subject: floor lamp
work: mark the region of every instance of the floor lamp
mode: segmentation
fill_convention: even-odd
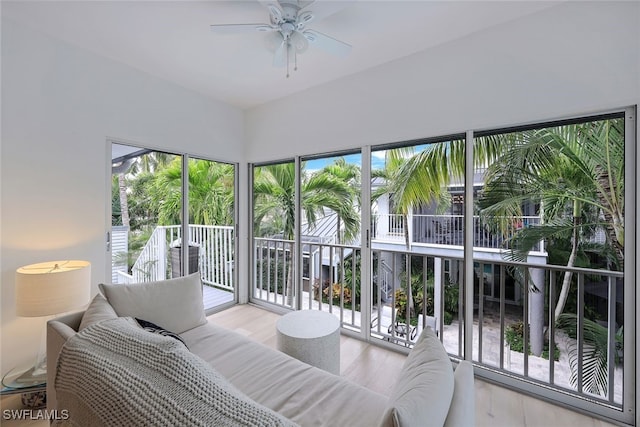
[[[21,267],[16,270],[16,298],[17,316],[34,317],[49,316],[64,313],[80,307],[88,303],[90,298],[91,265],[88,261],[70,260],[37,263]],[[39,352],[34,365],[15,380],[19,384],[37,383],[41,379],[46,377],[46,327],[43,332]]]

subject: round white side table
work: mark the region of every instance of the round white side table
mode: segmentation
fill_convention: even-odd
[[[277,348],[281,351],[306,363],[340,376],[340,322],[335,316],[329,313],[313,310],[301,310],[288,313],[280,318],[276,323],[277,334]]]

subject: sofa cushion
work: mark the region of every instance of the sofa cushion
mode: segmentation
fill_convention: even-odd
[[[200,274],[197,272],[190,275],[172,279],[134,284],[99,284],[100,289],[119,316],[127,316],[141,318],[179,334],[185,331],[204,324],[206,320],[202,296],[202,286]]]
[[[376,426],[384,414],[387,397],[357,384],[344,377],[337,376],[321,369],[311,366],[275,349],[264,345],[245,335],[246,331],[240,328],[236,331],[225,329],[210,321],[206,324],[188,331],[181,335],[192,352],[205,360],[236,387],[252,399],[303,426],[326,427]]]
[[[454,373],[454,390],[450,409],[445,423],[445,427],[463,427],[475,425],[475,390],[473,365],[468,361],[461,361],[456,369]]]
[[[431,328],[427,327],[423,331],[404,364],[395,387],[390,396],[384,418],[382,422],[382,426],[443,426],[448,413],[452,398],[454,386],[454,375],[451,362],[443,346]]]
[[[89,326],[100,321],[117,318],[118,316],[114,309],[109,303],[101,294],[97,294],[87,308],[83,315],[78,331],[80,331]]]

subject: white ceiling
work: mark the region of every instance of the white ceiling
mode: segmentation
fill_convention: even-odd
[[[264,46],[264,33],[215,34],[210,31],[209,24],[240,23],[268,23],[268,11],[257,0],[203,1],[5,1],[1,5],[4,16],[55,37],[211,97],[244,109],[265,103],[435,46],[552,6],[558,2],[526,1],[455,1],[336,1],[318,0],[307,9],[336,8],[338,12],[307,26],[353,45],[353,50],[347,58],[334,57],[314,46],[298,58],[298,68],[287,80],[284,69],[272,67],[272,55]]]

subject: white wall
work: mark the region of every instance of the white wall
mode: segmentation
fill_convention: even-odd
[[[250,161],[275,160],[299,154],[308,154],[452,133],[556,118],[638,103],[640,99],[640,4],[636,2],[567,2],[540,12],[367,71],[250,110],[247,114],[247,156]]]
[[[37,350],[44,319],[15,317],[14,273],[17,267],[34,262],[69,258],[89,260],[92,264],[92,291],[97,293],[97,284],[109,278],[104,235],[110,222],[108,215],[108,177],[107,137],[117,137],[155,148],[186,152],[227,161],[242,161],[243,112],[109,60],[52,39],[3,18],[2,25],[2,109],[0,257],[2,356],[0,369],[2,373],[22,362],[28,364]]]

